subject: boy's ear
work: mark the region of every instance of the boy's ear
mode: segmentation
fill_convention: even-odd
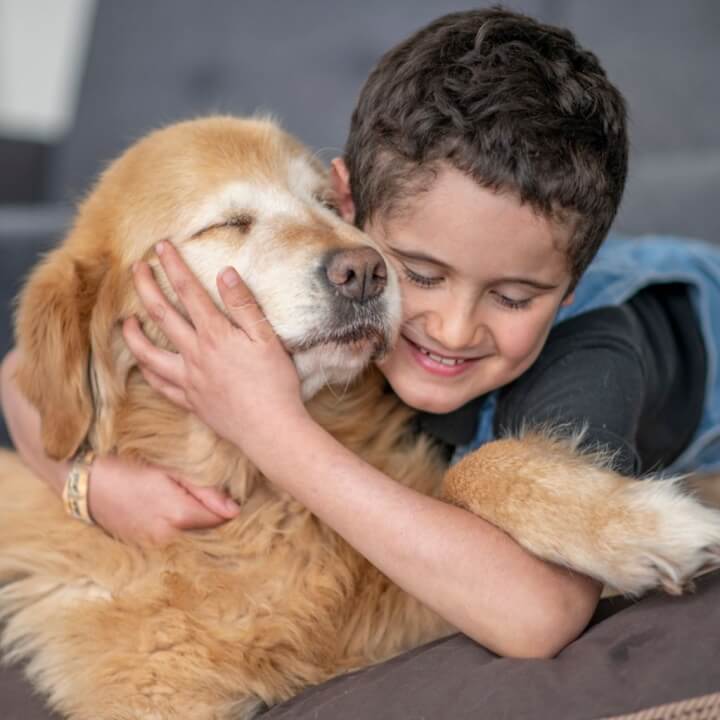
[[[337,201],[339,210],[342,218],[349,223],[354,224],[355,214],[355,208],[352,198],[349,173],[346,165],[341,157],[332,159],[330,171],[330,178],[333,192]]]

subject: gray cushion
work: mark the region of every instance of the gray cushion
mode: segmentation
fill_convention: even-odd
[[[697,593],[680,598],[653,595],[593,626],[553,660],[518,660],[498,658],[460,634],[416,650],[385,663],[327,683],[307,691],[263,716],[268,720],[393,720],[416,718],[451,718],[455,720],[496,720],[501,717],[516,720],[572,720],[600,718],[709,693],[720,690],[720,675],[717,664],[720,653],[720,572],[702,579]]]

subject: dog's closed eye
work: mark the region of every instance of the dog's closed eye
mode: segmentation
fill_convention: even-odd
[[[241,213],[229,219],[225,224],[229,226],[237,227],[244,232],[248,232],[253,224],[255,219],[250,213]]]
[[[249,232],[256,219],[250,213],[241,213],[236,215],[235,215],[222,222],[216,223],[201,229],[192,235],[193,239],[198,237],[207,232],[222,227],[236,227],[243,233]]]

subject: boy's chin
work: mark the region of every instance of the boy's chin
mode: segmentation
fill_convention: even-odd
[[[453,392],[440,395],[436,389],[430,388],[426,393],[414,386],[407,386],[402,381],[393,383],[393,379],[385,376],[397,396],[408,406],[418,411],[436,414],[448,414],[458,409],[473,399],[474,395],[466,396],[462,393]]]

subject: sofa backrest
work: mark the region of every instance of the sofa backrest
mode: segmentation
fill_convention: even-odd
[[[290,130],[330,158],[342,148],[353,104],[368,71],[386,49],[429,20],[448,11],[492,4],[488,2],[429,0],[366,0],[360,3],[321,0],[122,0],[98,0],[95,27],[75,125],[56,157],[51,178],[51,196],[56,199],[76,199],[102,167],[123,148],[146,131],[178,119],[216,111],[238,113],[270,111]],[[505,3],[546,21],[569,26],[586,46],[594,50],[628,99],[632,120],[631,178],[618,222],[620,230],[673,232],[720,239],[720,215],[714,209],[720,189],[720,90],[716,72],[720,64],[720,2],[701,0],[679,3],[674,0],[607,0],[601,4],[582,0],[529,0]]]

